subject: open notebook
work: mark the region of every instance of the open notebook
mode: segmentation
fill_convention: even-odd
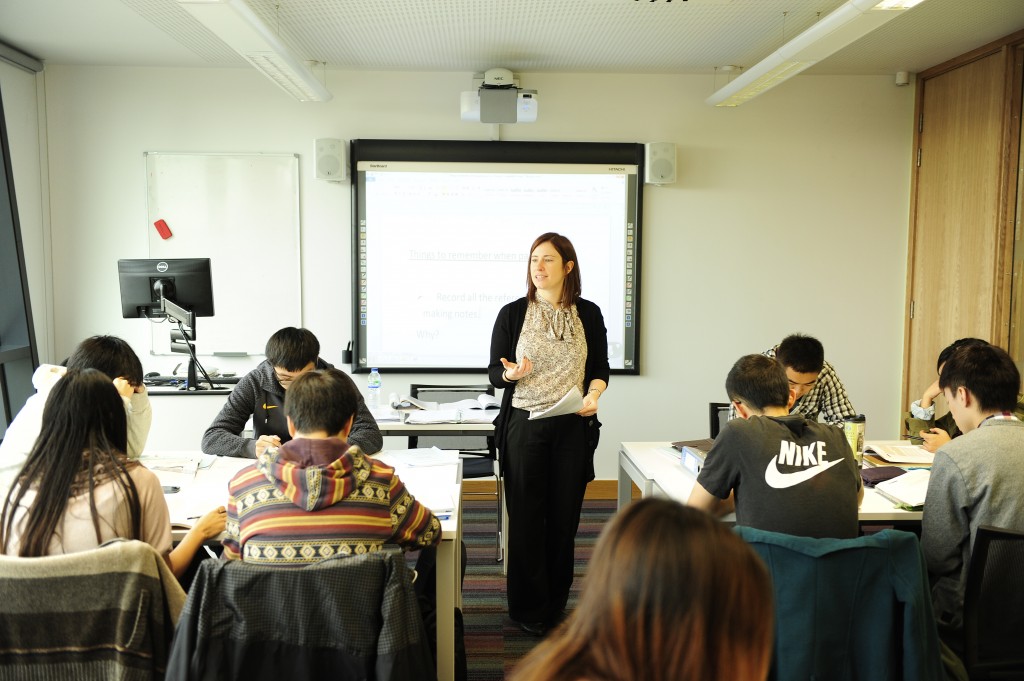
[[[910,510],[916,510],[922,508],[924,504],[930,478],[930,471],[923,469],[914,469],[891,479],[875,484],[875,490],[900,507]]]

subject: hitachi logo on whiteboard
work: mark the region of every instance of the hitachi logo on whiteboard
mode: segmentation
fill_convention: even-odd
[[[627,169],[624,167],[620,167],[612,166],[607,168],[609,171],[620,172],[626,172]]]
[[[370,168],[375,168],[386,169],[389,165],[385,163],[369,163],[368,166]]]

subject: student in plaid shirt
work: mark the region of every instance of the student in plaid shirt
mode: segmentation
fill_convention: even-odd
[[[824,360],[823,345],[815,338],[800,334],[794,334],[787,337],[779,344],[763,353],[769,357],[774,357],[785,369],[789,382],[790,389],[794,391],[796,399],[790,413],[800,413],[810,420],[817,420],[820,414],[825,423],[842,427],[844,417],[858,415],[850,401],[842,382],[831,365]]]

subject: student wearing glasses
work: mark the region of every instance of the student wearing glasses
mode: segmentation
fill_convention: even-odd
[[[842,426],[845,417],[857,415],[844,386],[833,367],[824,360],[823,345],[815,338],[800,334],[792,334],[777,345],[762,354],[775,358],[785,369],[790,388],[794,392],[796,400],[792,406],[791,413],[800,413],[813,422],[820,419],[831,425]]]
[[[248,458],[254,458],[271,447],[277,447],[291,439],[284,411],[285,392],[296,378],[310,371],[334,368],[319,357],[320,344],[315,335],[307,329],[287,327],[274,333],[268,341],[265,349],[266,359],[239,381],[229,396],[225,405],[202,438],[202,451],[207,454]],[[382,450],[383,440],[375,420],[360,394],[351,432],[348,437],[349,444],[358,446],[364,452],[372,454]],[[253,421],[254,438],[245,438],[241,434],[250,417]]]

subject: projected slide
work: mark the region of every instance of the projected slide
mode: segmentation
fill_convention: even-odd
[[[635,372],[636,316],[637,166],[610,164],[357,161],[358,198],[356,216],[356,256],[359,276],[355,360],[357,370],[372,367],[395,370],[482,370],[487,366],[491,332],[499,307],[526,294],[529,246],[538,235],[552,230],[568,236],[577,250],[584,297],[601,306],[608,332],[610,362],[613,369]]]

